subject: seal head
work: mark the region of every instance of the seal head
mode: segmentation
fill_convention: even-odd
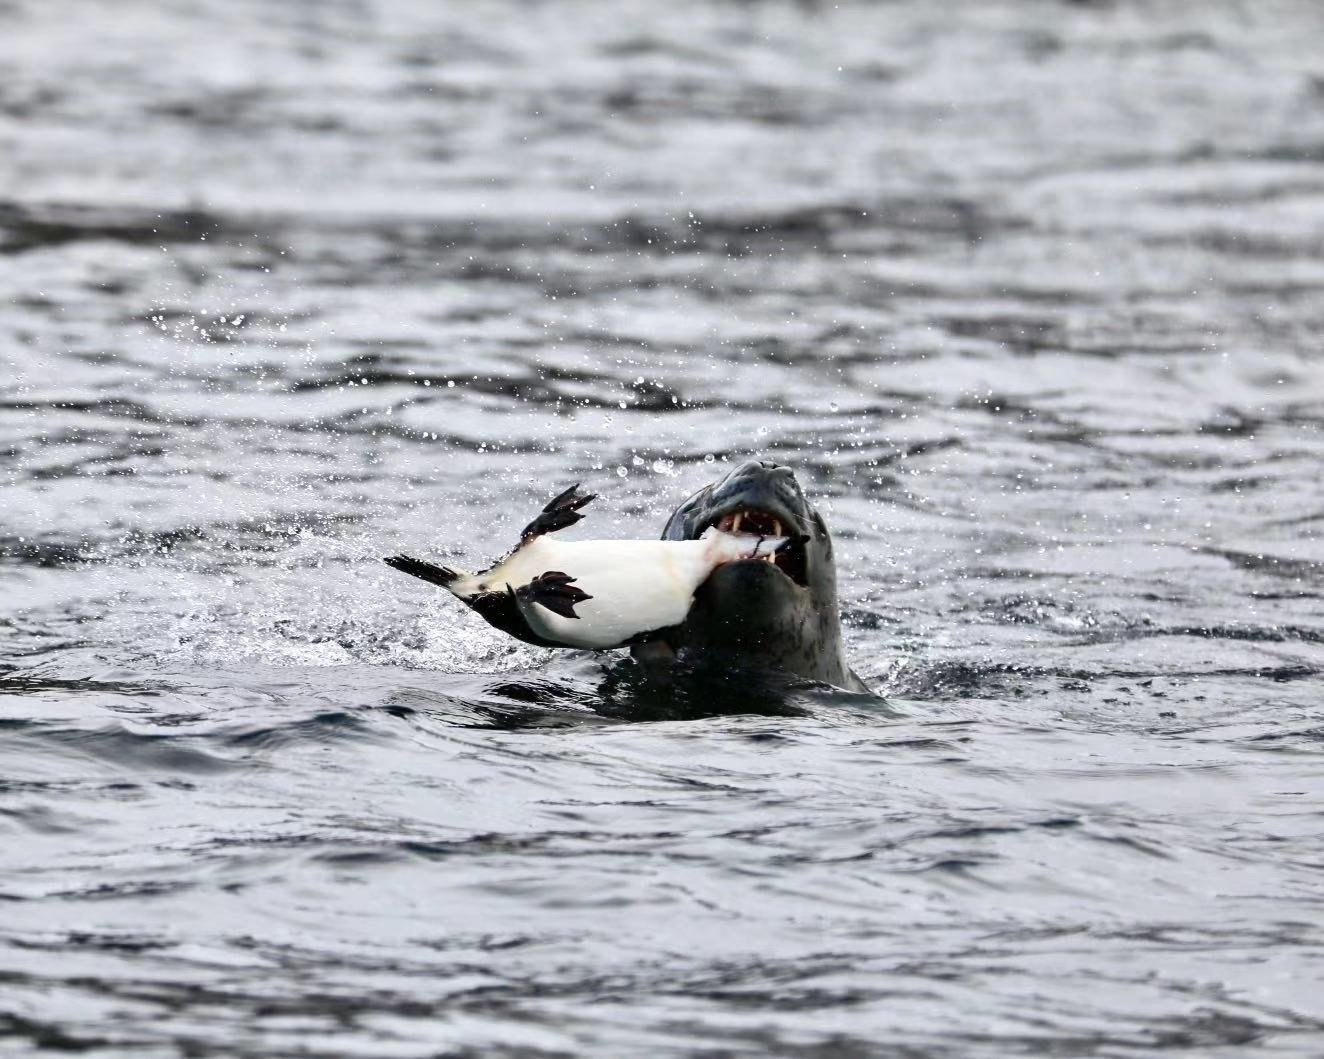
[[[755,558],[722,564],[699,588],[685,622],[653,643],[636,650],[637,659],[655,668],[668,647],[685,661],[778,670],[857,692],[869,690],[847,665],[842,645],[832,541],[826,523],[806,498],[792,470],[774,463],[750,460],[688,498],[672,514],[662,535],[667,540],[697,539],[713,525],[724,531],[790,538],[792,542],[770,558]]]

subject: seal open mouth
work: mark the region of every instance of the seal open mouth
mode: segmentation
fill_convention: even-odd
[[[807,587],[807,570],[805,540],[793,521],[784,522],[776,515],[766,510],[752,507],[739,507],[713,519],[709,524],[724,533],[754,535],[760,537],[789,537],[788,542],[774,553],[738,561],[744,563],[768,563],[799,586]]]
[[[711,531],[735,534],[752,545],[761,535],[784,542],[770,564],[762,557],[722,564],[698,587],[684,624],[634,648],[637,659],[679,658],[708,663],[723,671],[732,666],[764,666],[852,690],[867,691],[866,686],[850,671],[842,651],[832,540],[826,523],[806,497],[791,469],[772,462],[748,459],[721,478],[697,490],[674,510],[661,534],[666,540],[698,540]]]

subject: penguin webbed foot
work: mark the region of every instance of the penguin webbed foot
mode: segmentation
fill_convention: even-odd
[[[511,592],[521,603],[530,604],[535,603],[560,616],[571,619],[581,618],[574,611],[575,605],[594,598],[573,584],[576,579],[560,571],[547,571]]]
[[[596,494],[579,494],[580,483],[576,483],[552,499],[535,519],[525,527],[521,534],[521,544],[526,543],[533,538],[569,527],[585,517],[578,510],[596,498]]]

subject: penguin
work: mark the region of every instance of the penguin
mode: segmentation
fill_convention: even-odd
[[[564,541],[554,535],[583,519],[581,509],[597,496],[580,492],[578,482],[554,497],[523,531],[514,549],[487,569],[475,574],[398,554],[382,560],[390,567],[446,589],[497,629],[536,646],[604,650],[644,642],[684,622],[699,586],[723,563],[744,561],[773,562],[795,539],[732,533],[713,526],[694,540],[608,540]]]

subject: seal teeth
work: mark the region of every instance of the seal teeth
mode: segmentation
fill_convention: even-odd
[[[741,534],[752,535],[764,538],[784,536],[789,531],[779,518],[764,510],[749,508],[739,508],[713,520],[711,525],[721,532],[732,534]]]

